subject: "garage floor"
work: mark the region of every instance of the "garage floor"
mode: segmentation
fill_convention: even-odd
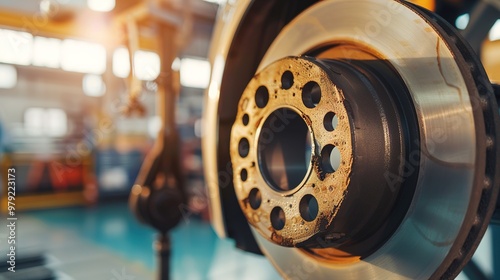
[[[20,279],[27,280],[32,275],[38,275],[34,279],[54,279],[46,270],[56,273],[56,279],[83,279],[126,280],[154,279],[155,263],[152,245],[155,235],[154,231],[138,223],[128,209],[126,203],[113,203],[92,208],[74,208],[38,211],[19,215],[17,232],[18,256],[33,256],[31,263],[23,266],[32,267],[31,270],[21,269],[16,273],[0,273],[0,279]],[[230,241],[218,239],[210,225],[195,218],[191,218],[183,222],[172,234],[173,244],[172,279],[194,280],[205,279],[281,279],[266,259],[237,250]],[[45,266],[36,266],[36,256],[44,256]],[[2,244],[7,244],[5,240],[6,230],[1,227]],[[5,255],[2,248],[0,258]],[[2,259],[0,266],[6,261]],[[45,278],[40,276],[47,274]]]

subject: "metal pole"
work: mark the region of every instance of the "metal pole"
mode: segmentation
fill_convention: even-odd
[[[163,234],[159,234],[158,239],[155,243],[155,249],[157,256],[158,264],[157,262],[158,268],[158,278],[156,279],[163,280],[170,280],[170,266],[171,246],[171,242],[170,235],[166,233],[161,233]]]

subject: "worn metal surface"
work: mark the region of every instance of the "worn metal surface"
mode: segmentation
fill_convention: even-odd
[[[248,221],[270,240],[284,246],[293,246],[309,238],[318,232],[320,228],[331,223],[346,194],[352,161],[351,129],[345,106],[343,93],[331,82],[326,72],[312,62],[297,58],[286,58],[271,65],[256,75],[246,88],[239,103],[239,110],[231,136],[231,156],[235,174],[234,179],[235,190]],[[263,172],[262,159],[258,152],[275,141],[279,133],[285,130],[294,129],[291,124],[292,118],[300,117],[307,126],[311,139],[311,155],[303,159],[308,167],[305,176],[297,186],[288,186],[286,174],[282,173],[280,179],[282,189],[273,188]],[[325,171],[322,167],[322,150],[329,145],[334,145],[340,152],[341,158],[339,167],[333,172]],[[320,210],[312,221],[308,221],[301,217],[300,208],[300,199],[309,194],[316,199]],[[306,84],[313,81],[321,87],[321,99],[315,108],[308,108],[303,101],[303,92]],[[299,153],[308,147],[301,146],[276,152],[274,157],[280,157],[271,163],[275,169],[280,165],[285,168],[292,163],[288,161],[286,154]],[[283,209],[286,218],[283,229],[274,229],[270,220],[270,213],[276,207]],[[260,191],[262,203],[256,210],[249,204],[249,194],[254,187]],[[324,118],[331,111],[338,117],[338,124],[332,132],[325,128]],[[265,108],[259,108],[256,94],[263,85],[267,90],[269,99]],[[239,153],[239,143],[242,138],[248,139],[250,145],[248,156],[242,157]],[[293,85],[288,90],[282,87],[282,75],[286,72],[293,73]],[[288,108],[299,114],[271,114],[282,108]],[[267,120],[271,120],[271,126],[263,127]],[[241,176],[242,171],[246,173],[246,179]],[[245,115],[250,116],[247,122]],[[297,133],[296,137],[304,136]]]

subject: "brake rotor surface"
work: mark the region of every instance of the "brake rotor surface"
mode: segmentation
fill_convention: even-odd
[[[261,248],[285,278],[296,279],[421,279],[454,277],[470,257],[484,232],[497,195],[497,188],[493,188],[497,151],[487,144],[488,135],[496,132],[485,119],[494,106],[490,102],[491,88],[481,65],[461,40],[439,18],[432,21],[431,15],[405,3],[388,0],[358,1],[334,0],[320,2],[302,13],[283,29],[265,55],[256,74],[241,97],[230,143],[231,159],[235,173],[234,182],[237,197]]]

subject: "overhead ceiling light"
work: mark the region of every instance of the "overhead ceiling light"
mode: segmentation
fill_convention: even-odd
[[[7,89],[13,88],[16,86],[17,82],[17,71],[15,67],[11,65],[0,64],[0,88]]]
[[[21,32],[10,30],[0,29],[0,62],[12,64],[27,65],[31,64],[33,47],[33,36],[26,32]]]
[[[201,88],[202,89],[207,88],[209,83],[210,77],[210,63],[204,59],[190,58],[181,59],[180,71],[180,75],[181,85],[185,87]]]
[[[27,135],[34,136],[42,136],[42,135],[54,137],[60,137],[64,136],[67,132],[68,128],[67,116],[65,112],[61,109],[57,108],[53,108],[47,109],[33,107],[35,108],[28,108],[24,113],[24,128]]]
[[[147,51],[139,50],[134,53],[134,74],[138,79],[148,81],[155,80],[159,76],[161,63],[159,55],[153,52]]]
[[[64,136],[67,132],[67,118],[66,114],[62,109],[58,109],[54,108],[55,109],[47,109],[45,112],[46,121],[45,126],[45,133],[49,136],[56,137],[60,137]]]
[[[129,76],[130,72],[130,63],[129,52],[127,48],[123,47],[119,47],[114,51],[112,61],[112,70],[115,76],[119,77],[120,78],[126,78]]]
[[[40,108],[28,108],[24,113],[24,128],[27,134],[31,136],[39,136],[43,134],[44,132],[45,110],[46,109]]]
[[[103,45],[70,39],[66,39],[62,42],[61,53],[61,66],[63,70],[76,72],[98,74],[104,73],[106,69],[106,50]]]
[[[114,9],[115,7],[115,0],[87,0],[87,4],[89,8],[95,11],[102,12],[108,12]]]
[[[101,76],[98,75],[88,74],[83,77],[82,83],[82,87],[84,92],[87,96],[98,97],[99,97],[105,94],[106,88],[105,84]]]
[[[35,66],[49,67],[54,68],[58,68],[60,65],[61,55],[60,57],[61,44],[61,40],[53,38],[35,37],[34,40],[33,55],[33,59],[32,64]]]
[[[135,52],[134,59],[134,75],[140,80],[148,81],[152,81],[156,79],[160,72],[161,63],[159,55],[155,53],[150,51],[139,50]],[[123,47],[119,47],[114,51],[113,55],[112,66],[114,75],[121,78],[127,78],[130,73],[130,63],[129,52],[127,48]]]

